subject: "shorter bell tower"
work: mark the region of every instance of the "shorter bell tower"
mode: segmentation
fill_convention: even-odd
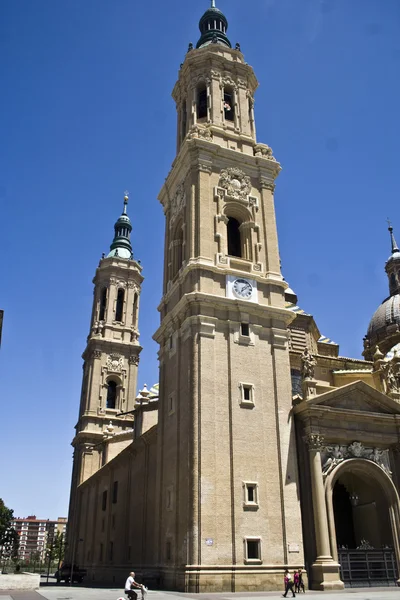
[[[139,333],[138,324],[140,295],[143,278],[141,274],[142,266],[134,259],[130,239],[132,228],[127,212],[128,196],[125,194],[123,212],[114,225],[115,233],[108,256],[102,256],[94,278],[94,296],[89,335],[86,348],[82,356],[84,360],[80,407],[75,437],[72,442],[74,452],[71,488],[69,522],[73,521],[74,508],[77,487],[92,475],[108,461],[106,440],[112,435],[130,433],[133,427],[133,411],[135,404],[139,355],[142,349],[139,343]],[[133,433],[125,437],[121,435],[121,442],[118,446],[117,453],[123,450],[133,440]]]

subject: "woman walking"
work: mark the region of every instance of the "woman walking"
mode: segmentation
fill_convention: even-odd
[[[292,597],[295,597],[294,584],[294,582],[289,570],[286,569],[284,574],[285,592],[283,595],[286,599],[289,589],[292,593]]]

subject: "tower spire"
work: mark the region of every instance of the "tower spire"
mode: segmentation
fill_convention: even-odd
[[[391,240],[392,254],[396,252],[399,252],[399,249],[393,233],[393,228],[389,219],[387,219],[388,225],[389,225],[388,230],[390,234]]]
[[[201,18],[199,23],[199,27],[201,34],[201,36],[195,48],[201,48],[213,43],[218,43],[231,48],[231,44],[226,34],[228,26],[228,22],[225,16],[216,6],[216,0],[211,0],[211,7],[207,9]]]
[[[110,252],[107,257],[116,257],[128,259],[132,258],[132,248],[130,238],[132,227],[131,222],[127,213],[127,206],[129,199],[129,192],[125,191],[124,196],[123,212],[117,221],[114,226],[115,235],[112,243],[110,247]]]
[[[211,8],[216,8],[215,1],[216,0],[211,0]]]

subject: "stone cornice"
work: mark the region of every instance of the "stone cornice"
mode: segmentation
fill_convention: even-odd
[[[96,350],[109,354],[115,352],[123,355],[127,359],[132,355],[139,355],[143,348],[140,345],[120,340],[109,339],[97,336],[93,336],[88,339],[86,347],[82,355],[83,360],[87,360],[91,358],[92,353]],[[132,331],[128,328],[125,328],[124,331]],[[119,329],[119,331],[123,331],[123,329]]]
[[[247,313],[259,316],[265,319],[270,319],[276,322],[281,322],[285,328],[293,319],[293,313],[287,309],[278,307],[249,302],[244,300],[232,299],[226,297],[213,295],[200,292],[193,292],[183,296],[170,312],[166,315],[158,329],[153,336],[154,340],[160,343],[165,332],[173,322],[177,320],[179,314],[184,315],[186,311],[192,304],[205,305],[211,306],[217,309],[234,310],[235,308]],[[279,329],[274,325],[276,331]]]

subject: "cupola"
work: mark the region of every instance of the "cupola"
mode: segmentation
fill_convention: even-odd
[[[115,235],[112,243],[110,247],[110,251],[107,257],[116,257],[128,259],[132,259],[132,248],[130,238],[132,227],[131,222],[127,214],[128,195],[124,195],[124,205],[123,212],[116,222],[114,226]]]
[[[211,6],[203,15],[200,20],[199,25],[201,36],[196,46],[197,49],[204,47],[212,43],[219,43],[231,48],[231,44],[226,34],[228,26],[228,22],[225,16],[215,5],[215,0],[211,0]]]

